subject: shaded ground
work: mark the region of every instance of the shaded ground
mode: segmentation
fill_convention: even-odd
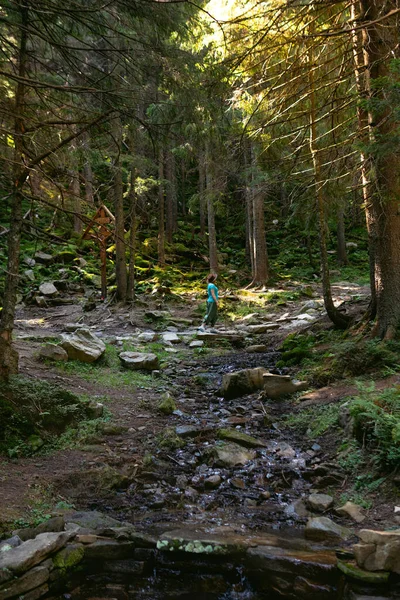
[[[39,361],[37,354],[44,339],[58,336],[66,322],[83,322],[108,339],[132,335],[149,327],[144,315],[144,306],[131,311],[103,305],[90,313],[83,313],[79,305],[45,309],[25,308],[17,314],[17,344],[22,374],[52,381],[77,393],[104,400],[112,415],[110,423],[86,440],[79,450],[59,450],[49,454],[17,459],[0,458],[0,513],[2,522],[17,525],[21,519],[41,518],[58,502],[73,504],[78,508],[99,508],[146,527],[161,521],[173,525],[177,520],[196,523],[236,524],[238,528],[260,529],[265,525],[277,527],[297,526],[305,522],[307,514],[292,507],[297,500],[314,490],[331,491],[338,497],[346,491],[347,477],[332,461],[337,449],[337,432],[325,438],[323,447],[315,449],[309,439],[296,439],[292,433],[280,430],[277,422],[283,414],[298,409],[289,401],[266,404],[258,393],[231,401],[223,400],[218,394],[223,373],[247,367],[264,366],[274,369],[277,342],[290,332],[291,323],[285,323],[279,331],[257,336],[255,342],[268,345],[268,352],[256,355],[228,347],[215,349],[212,355],[194,355],[186,345],[177,358],[172,352],[167,367],[152,377],[151,388],[107,384],[107,372],[112,376],[114,367],[100,366],[101,381],[88,380]],[[206,453],[216,444],[216,429],[222,427],[245,431],[265,444],[256,450],[253,460],[243,467],[230,468],[223,466]],[[354,393],[355,387],[338,385],[309,393],[303,406],[328,403]],[[362,525],[393,526],[393,501],[377,499]],[[176,399],[177,409],[173,415],[165,416],[157,412],[157,403],[167,390]],[[179,318],[193,318],[196,301],[174,305],[168,308]],[[183,439],[181,448],[176,440],[175,427],[192,426],[196,432]],[[350,291],[339,287],[336,291],[342,299],[351,299]],[[399,381],[396,376],[379,382],[379,386],[393,385]],[[216,488],[206,482],[212,477],[221,478]],[[274,311],[278,315],[288,310],[287,306]],[[348,520],[334,516],[335,520],[350,525]],[[363,295],[367,290],[358,289],[357,294]]]

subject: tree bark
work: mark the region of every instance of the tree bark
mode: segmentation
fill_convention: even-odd
[[[177,204],[176,187],[175,158],[170,149],[167,152],[165,168],[166,166],[166,178],[167,182],[165,195],[166,197],[166,238],[168,243],[172,243],[173,239],[173,234],[177,229]]]
[[[80,219],[81,211],[80,182],[79,177],[78,166],[77,143],[76,138],[71,144],[71,178],[68,192],[70,197],[71,209],[74,213],[73,218],[73,229],[76,234],[81,234],[83,226],[81,218]]]
[[[18,354],[12,346],[12,335],[15,319],[15,309],[19,276],[21,231],[22,225],[22,202],[23,198],[22,189],[28,175],[24,163],[24,144],[26,96],[27,89],[24,80],[26,73],[26,66],[28,58],[27,49],[27,29],[29,21],[29,12],[25,4],[21,2],[19,9],[21,25],[20,29],[18,74],[20,78],[15,91],[14,150],[13,179],[13,188],[10,229],[8,235],[8,254],[7,269],[2,312],[0,326],[0,378],[7,380],[9,376],[18,372]]]
[[[120,155],[122,143],[122,125],[120,116],[116,115],[112,122],[113,124],[113,135],[115,146],[115,154],[113,163],[114,175],[113,189],[114,199],[115,233],[116,256],[115,260],[116,272],[116,287],[117,285],[116,296],[117,300],[124,302],[126,301],[127,289],[126,247],[125,240],[123,189],[122,171],[120,160]]]
[[[83,174],[85,185],[85,197],[86,203],[90,206],[94,206],[95,203],[94,198],[93,173],[91,164],[90,159],[90,136],[87,131],[83,134],[82,141],[83,155],[84,159],[83,170]]]
[[[216,236],[215,217],[214,202],[215,188],[214,190],[215,180],[211,153],[209,148],[206,149],[206,183],[207,205],[208,230],[209,244],[209,261],[210,273],[218,274],[219,267],[218,262],[217,241]]]
[[[340,265],[348,265],[348,259],[346,245],[345,228],[344,215],[344,211],[342,207],[340,207],[337,212],[337,258]]]
[[[160,265],[165,265],[165,200],[164,177],[164,153],[162,148],[160,146],[158,154],[158,176],[159,180],[158,195],[158,213],[159,211],[158,219],[158,260]]]
[[[264,202],[264,194],[262,189],[258,187],[253,192],[253,237],[254,267],[254,272],[252,285],[261,286],[265,286],[268,280],[268,260],[265,229]]]
[[[206,209],[205,186],[205,157],[204,152],[200,151],[198,157],[198,165],[199,187],[199,210],[200,230],[200,234],[203,238],[205,236],[206,228]]]
[[[392,78],[390,67],[391,58],[399,58],[399,16],[396,12],[382,21],[374,23],[377,19],[397,9],[398,5],[397,0],[389,0],[382,5],[381,0],[360,0],[363,28],[364,66],[366,77],[366,84],[368,95],[374,102],[370,104],[368,111],[368,122],[371,141],[380,140],[379,152],[374,151],[371,157],[375,166],[375,176],[374,187],[370,200],[369,218],[375,242],[374,249],[376,302],[377,306],[377,318],[373,333],[384,339],[393,338],[400,323],[400,213],[399,209],[400,185],[400,156],[391,138],[397,134],[398,124],[392,114],[392,108],[384,90],[373,84],[382,77]]]

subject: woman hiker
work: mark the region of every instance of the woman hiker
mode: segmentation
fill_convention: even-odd
[[[217,320],[218,314],[218,289],[215,283],[217,276],[216,274],[210,274],[207,278],[208,285],[207,286],[207,312],[203,320],[203,324],[197,329],[204,331],[206,328],[206,326],[211,326],[210,332],[214,333],[215,331],[213,328]]]

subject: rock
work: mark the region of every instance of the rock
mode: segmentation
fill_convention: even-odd
[[[211,476],[204,480],[204,485],[206,489],[214,489],[218,488],[222,481],[221,477],[218,475],[211,475]]]
[[[113,518],[98,511],[67,511],[64,516],[66,523],[73,523],[83,528],[94,530],[102,529],[107,527],[112,528],[120,528],[124,526],[124,524]]]
[[[268,372],[265,368],[261,367],[251,369],[246,369],[231,373],[224,374],[222,379],[221,394],[225,399],[233,399],[263,388],[264,382],[263,375]]]
[[[25,257],[23,261],[25,264],[31,268],[33,268],[35,266],[36,262],[33,258]]]
[[[261,447],[266,447],[266,444],[264,442],[249,435],[241,432],[235,429],[220,429],[218,432],[218,437],[221,439],[226,439],[246,447],[250,447],[254,448]]]
[[[32,282],[35,281],[35,275],[33,271],[34,270],[25,270],[23,273],[24,276],[27,280]]]
[[[24,542],[30,539],[34,539],[37,535],[48,532],[60,532],[64,531],[65,521],[63,516],[55,516],[40,523],[37,527],[33,528],[25,528],[16,530],[12,533],[17,536]]]
[[[150,343],[155,341],[157,339],[158,335],[156,332],[143,332],[138,335],[138,341],[146,343]]]
[[[188,425],[182,425],[176,427],[175,431],[177,435],[183,438],[188,437],[196,437],[201,434],[210,432],[214,430],[214,426]]]
[[[104,413],[104,406],[101,402],[90,401],[87,406],[86,408],[86,412],[87,416],[91,419],[96,419],[102,417]]]
[[[163,334],[162,332],[162,336],[164,343],[178,344],[182,341],[181,340],[176,333],[170,332],[164,332]]]
[[[133,370],[145,370],[150,371],[155,370],[159,368],[159,359],[155,354],[151,353],[147,353],[131,352],[127,351],[119,354],[119,358],[121,362],[123,367]]]
[[[91,560],[104,560],[123,559],[131,557],[135,548],[135,543],[131,541],[122,541],[109,539],[107,540],[99,540],[92,544],[85,546],[85,558]]]
[[[346,248],[356,249],[358,248],[358,244],[354,242],[346,242]]]
[[[315,518],[310,518],[307,523],[305,530],[305,537],[308,539],[319,542],[336,542],[349,539],[353,535],[352,531],[335,523],[330,519],[326,517],[319,517]]]
[[[74,567],[81,562],[84,557],[85,553],[84,547],[81,544],[77,543],[75,544],[71,544],[64,548],[55,555],[53,559],[54,566],[59,569],[66,570],[70,569]]]
[[[106,347],[102,340],[101,340],[87,329],[80,329],[70,334],[63,334],[61,345],[67,351],[69,359],[76,360],[87,363],[91,363],[96,361],[104,354]]]
[[[70,250],[64,250],[60,252],[54,257],[57,262],[61,262],[65,264],[69,264],[74,262],[76,258],[76,252],[74,252]]]
[[[260,345],[253,345],[249,346],[245,349],[247,353],[263,353],[267,351],[267,346],[262,344],[258,344]]]
[[[36,296],[35,299],[35,301],[38,307],[41,308],[45,308],[47,307],[47,303],[45,297],[41,296]]]
[[[15,533],[13,536],[7,539],[0,542],[0,557],[3,552],[6,552],[22,544],[22,539]]]
[[[127,559],[125,560],[118,560],[106,561],[104,564],[104,568],[107,572],[123,574],[132,576],[137,575],[142,575],[144,571],[145,562],[132,559]]]
[[[69,532],[60,532],[58,533],[43,533],[38,535],[35,539],[26,541],[19,546],[0,556],[0,571],[7,569],[12,572],[18,574],[22,573],[33,567],[40,562],[47,556],[52,553],[56,552],[66,545],[66,543],[76,534]]]
[[[307,311],[307,313],[303,313],[293,317],[293,320],[297,321],[301,321],[310,322],[315,320],[315,316],[314,315],[310,315]]]
[[[365,562],[368,557],[373,553],[374,553],[376,549],[376,545],[372,543],[367,544],[365,543],[360,543],[358,544],[354,544],[352,547],[357,564],[361,567],[364,567]]]
[[[84,325],[80,323],[66,323],[65,325],[64,323],[63,329],[64,331],[69,333],[74,332],[78,330],[85,329],[87,329],[88,328]]]
[[[341,516],[348,516],[358,523],[360,523],[365,520],[366,516],[363,512],[363,509],[358,505],[351,502],[346,502],[343,506],[336,509],[336,513]]]
[[[80,268],[84,268],[88,265],[87,261],[83,258],[81,257],[77,257],[79,258],[75,258],[74,260]]]
[[[302,519],[309,516],[310,514],[306,507],[305,503],[304,503],[303,499],[296,500],[286,507],[285,513],[288,517],[298,519]]]
[[[68,355],[65,349],[60,346],[60,345],[49,343],[40,349],[39,358],[44,360],[63,361],[68,361]]]
[[[333,506],[334,500],[332,496],[324,494],[311,494],[307,500],[307,504],[310,509],[316,512],[324,512]]]
[[[373,573],[363,570],[359,568],[355,565],[351,563],[346,563],[338,559],[337,566],[343,573],[349,577],[368,583],[383,583],[387,582],[390,574],[389,572],[384,573]]]
[[[279,329],[280,325],[277,323],[265,323],[261,324],[247,325],[244,327],[242,327],[243,331],[251,335],[253,335],[265,333],[269,331]]]
[[[273,374],[266,371],[263,375],[263,389],[266,396],[273,399],[278,398],[278,397],[307,389],[308,385],[306,382],[301,382],[294,380],[292,380],[290,376]]]
[[[53,256],[43,252],[39,251],[37,251],[34,256],[36,261],[36,262],[47,265],[51,264],[53,261]]]
[[[16,596],[23,596],[28,592],[42,585],[49,579],[50,571],[51,561],[45,561],[46,564],[40,565],[31,569],[19,578],[8,582],[0,587],[0,600],[6,600],[9,598]]]
[[[159,402],[158,407],[158,411],[165,415],[171,415],[177,409],[176,404],[174,399],[170,393],[166,392],[163,396],[161,401]]]
[[[374,571],[385,570],[400,574],[400,530],[388,531],[360,530],[359,535],[360,539],[368,545],[375,544],[375,550],[366,557],[363,566],[366,570]]]
[[[204,341],[200,340],[194,340],[189,343],[189,348],[200,348],[204,346]]]
[[[230,442],[229,444],[217,445],[213,447],[211,454],[214,459],[217,466],[226,467],[242,466],[255,458],[255,451],[251,450],[245,450],[240,446]]]
[[[169,319],[171,315],[168,311],[163,311],[159,310],[161,311],[149,311],[145,312],[145,317],[151,320],[156,321],[164,319]]]

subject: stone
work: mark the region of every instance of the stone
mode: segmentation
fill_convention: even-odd
[[[314,494],[316,493],[310,495],[307,499],[307,504],[309,508],[313,511],[318,512],[324,512],[333,506],[334,500],[332,496],[325,494]]]
[[[189,348],[202,348],[204,345],[204,341],[200,340],[194,340],[189,343]]]
[[[215,461],[216,466],[227,467],[243,466],[255,458],[255,451],[251,450],[244,450],[242,446],[232,443],[218,445],[213,447],[211,454]]]
[[[34,539],[38,535],[42,533],[51,532],[60,532],[64,531],[65,521],[63,516],[55,516],[40,523],[37,527],[33,528],[25,528],[16,530],[12,533],[18,536],[22,541],[26,541],[30,539]]]
[[[295,576],[309,578],[315,581],[322,579],[326,579],[328,575],[334,575],[336,568],[336,557],[334,552],[326,551],[313,551],[310,549],[300,549],[284,548],[277,546],[259,546],[248,549],[247,554],[251,561],[251,566],[261,572],[267,585],[270,573],[276,574],[285,574],[285,580],[291,579],[290,575]],[[285,597],[295,598],[299,597],[291,595]]]
[[[132,370],[142,370],[151,371],[159,369],[159,360],[156,354],[150,353],[131,352],[127,351],[119,354],[119,358],[121,362],[123,367]]]
[[[104,562],[104,571],[108,572],[131,575],[143,575],[145,563],[143,561],[139,561],[132,559],[127,559],[125,560],[112,560]]]
[[[348,540],[353,535],[352,531],[337,524],[327,517],[318,517],[314,518],[310,518],[307,523],[305,530],[305,537],[308,539],[319,542],[337,542],[343,540]]]
[[[274,399],[284,395],[291,394],[298,391],[303,391],[307,389],[308,385],[306,382],[303,382],[292,380],[290,376],[284,375],[285,376],[265,372],[263,375],[263,386],[264,394],[269,398]]]
[[[267,346],[262,344],[257,344],[259,345],[253,345],[249,346],[245,349],[247,353],[263,353],[267,351]]]
[[[222,481],[222,478],[218,475],[211,475],[211,476],[205,479],[204,481],[204,485],[206,489],[214,489],[218,488]]]
[[[342,572],[347,576],[352,578],[358,580],[368,583],[383,583],[387,582],[390,574],[389,572],[374,573],[363,570],[353,564],[338,560],[337,565],[338,569]]]
[[[149,343],[153,342],[157,339],[158,335],[156,332],[143,332],[139,334],[137,338],[139,342]]]
[[[363,509],[358,505],[348,501],[342,506],[337,508],[335,511],[338,515],[343,516],[348,516],[358,523],[360,523],[365,520],[366,516],[363,512]]]
[[[253,335],[265,333],[269,331],[279,329],[280,325],[277,323],[265,323],[261,324],[247,325],[244,327],[242,327],[243,331],[248,334]]]
[[[64,323],[63,330],[66,332],[71,333],[81,329],[86,329],[86,326],[80,323],[66,323],[65,325]]]
[[[47,265],[52,263],[53,261],[53,256],[43,252],[39,251],[37,251],[34,256],[36,262]]]
[[[365,529],[359,531],[358,535],[361,540],[366,543],[373,543],[377,545],[386,544],[392,541],[396,542],[400,540],[400,529],[393,530],[389,531],[380,531]]]
[[[115,528],[119,528],[123,527],[123,523],[113,518],[98,511],[67,511],[64,516],[67,528],[67,525],[72,523],[78,525],[79,527],[91,530],[95,530],[102,529],[106,527]]]
[[[33,258],[25,257],[23,261],[26,265],[32,268],[35,266],[36,262]]]
[[[110,539],[108,540],[98,540],[94,543],[90,544],[85,547],[85,558],[91,560],[108,560],[129,558],[133,553],[136,544],[132,541],[119,541]]]
[[[310,322],[315,320],[315,316],[310,314],[307,312],[298,315],[294,317],[293,318],[294,321],[297,321]]]
[[[35,299],[35,301],[38,307],[41,308],[47,308],[48,305],[44,296],[36,296]]]
[[[158,411],[165,415],[169,415],[173,414],[177,407],[174,399],[170,393],[166,392],[167,393],[163,394],[162,398],[158,405]]]
[[[252,369],[246,369],[231,373],[224,374],[222,379],[221,394],[225,399],[233,399],[248,394],[263,388],[264,382],[263,376],[268,371],[263,367],[257,367]]]
[[[372,543],[367,544],[363,543],[355,544],[352,547],[354,554],[357,564],[361,567],[364,567],[365,562],[368,557],[373,553],[374,553],[376,549],[376,545]]]
[[[177,344],[181,343],[181,340],[177,334],[173,332],[165,332],[163,333],[162,334],[163,342],[166,343]]]
[[[82,561],[84,557],[85,553],[84,547],[79,543],[70,544],[57,553],[53,558],[53,563],[56,568],[65,571],[74,567]]]
[[[22,573],[33,567],[43,560],[46,556],[59,550],[75,535],[73,532],[55,532],[53,533],[40,533],[35,539],[26,541],[19,546],[0,556],[0,570],[7,569],[12,572],[18,574]]]
[[[369,571],[389,571],[400,574],[400,536],[397,540],[393,539],[383,544],[377,544],[374,552],[367,557],[364,563],[364,568]]]
[[[21,545],[22,541],[22,540],[17,534],[13,534],[13,536],[7,539],[0,542],[0,557],[3,552],[7,552],[13,548],[17,547],[17,546]]]
[[[40,349],[39,356],[42,360],[63,361],[68,361],[68,355],[65,349],[60,346],[60,345],[49,343]]]
[[[77,360],[86,363],[91,363],[96,361],[105,353],[106,347],[103,341],[92,333],[89,329],[80,329],[70,334],[62,334],[62,339],[61,346],[67,351],[69,360]]]
[[[27,280],[32,282],[35,281],[35,275],[33,271],[34,270],[25,270],[23,273],[24,276]]]
[[[286,442],[279,442],[276,447],[275,449],[277,454],[280,458],[288,459],[292,459],[296,457],[296,453],[294,449]]]
[[[266,447],[266,444],[264,442],[249,435],[241,432],[235,429],[220,429],[218,432],[218,438],[223,439],[229,440],[243,446],[255,448],[260,447]]]
[[[157,310],[153,311],[146,311],[145,313],[145,317],[151,320],[158,321],[158,320],[169,319],[171,315],[168,311],[160,311],[162,310],[156,311]]]
[[[58,292],[57,288],[55,287],[53,283],[49,282],[44,282],[46,283],[42,283],[39,287],[39,291],[42,295],[46,297],[49,296],[53,296],[57,294]]]
[[[188,437],[196,437],[204,433],[208,433],[214,430],[214,426],[188,425],[182,425],[176,427],[175,431],[177,435],[183,438]]]
[[[17,579],[9,582],[0,588],[0,600],[6,600],[11,597],[24,595],[28,592],[44,584],[49,578],[50,572],[49,565],[40,565],[33,568]]]

